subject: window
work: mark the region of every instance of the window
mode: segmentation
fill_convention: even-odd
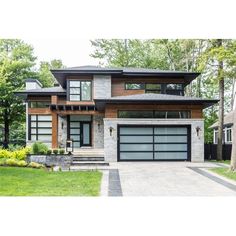
[[[146,84],[145,91],[147,93],[154,93],[161,94],[162,92],[162,85],[160,84]]]
[[[223,135],[222,140],[223,143],[232,143],[232,128],[230,127],[225,127],[223,131]],[[218,143],[218,130],[214,129],[213,143],[216,144]]]
[[[52,119],[51,115],[29,115],[29,135],[28,139],[34,141],[44,141],[51,142],[52,123]]]
[[[134,111],[128,110],[130,111],[126,111],[122,110],[124,111],[118,111],[118,118],[150,118],[167,119],[165,118],[179,119],[191,118],[191,114],[190,111],[163,111],[145,110]]]
[[[227,143],[231,143],[232,141],[232,129],[231,128],[227,128],[226,131],[226,141]]]
[[[92,92],[91,85],[91,81],[84,81],[70,80],[69,83],[69,100],[72,101],[90,101],[91,99],[91,90]]]
[[[128,90],[140,90],[144,89],[144,84],[142,83],[126,83],[125,85],[125,89]]]
[[[181,84],[166,84],[166,92],[165,92],[166,94],[175,95],[184,95],[183,89],[183,85]]]
[[[33,102],[29,102],[29,107],[32,108],[48,108],[50,104],[50,102],[48,101],[31,101]]]

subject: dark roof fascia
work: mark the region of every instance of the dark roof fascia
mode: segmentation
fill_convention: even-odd
[[[185,105],[203,105],[204,109],[213,105],[219,102],[219,100],[139,100],[141,99],[133,100],[122,100],[116,99],[118,100],[112,99],[113,100],[105,99],[94,99],[96,105],[97,103],[98,107],[104,107],[106,103],[107,104],[138,104],[136,103],[143,104],[164,104],[169,105],[167,104]]]
[[[19,92],[21,91],[13,93],[17,96],[29,96],[27,95],[41,96],[56,95],[65,95],[66,97],[66,92]]]

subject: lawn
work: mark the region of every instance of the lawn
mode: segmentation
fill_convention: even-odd
[[[221,160],[223,161],[210,160],[210,162],[218,163],[222,163],[230,165],[230,160]]]
[[[229,168],[222,167],[219,167],[210,169],[212,171],[216,173],[229,179],[235,180],[236,182],[236,172],[230,171]]]
[[[43,169],[20,168],[18,167],[0,167],[0,196],[98,196],[100,192],[100,187],[101,183],[102,173],[98,171],[91,171],[57,172],[50,172]]]

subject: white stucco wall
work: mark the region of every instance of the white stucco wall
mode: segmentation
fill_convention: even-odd
[[[104,152],[105,160],[109,162],[117,162],[117,124],[143,125],[191,125],[191,162],[204,162],[204,120],[202,119],[145,119],[134,119],[108,118],[104,118]],[[109,128],[111,127],[113,128],[112,136],[110,136]],[[199,137],[197,134],[196,127],[200,127]]]

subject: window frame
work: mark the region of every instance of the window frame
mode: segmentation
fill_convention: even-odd
[[[70,79],[72,80],[67,80],[67,99],[68,101],[77,102],[92,101],[93,97],[92,90],[93,83],[92,85],[92,80],[78,80]],[[82,101],[82,82],[89,82],[90,84],[90,99],[83,99]],[[70,87],[70,83],[71,81],[73,82],[75,81],[80,82],[80,87]],[[74,88],[79,89],[80,93],[78,94],[71,93],[71,88]],[[77,100],[71,99],[70,95],[78,95],[80,100]]]
[[[145,84],[142,82],[136,82],[138,83],[132,82],[125,82],[125,86],[124,84],[125,88],[125,90],[144,90],[145,88]],[[128,83],[129,84],[137,84],[141,85],[141,88],[127,88]]]
[[[32,135],[35,135],[35,141],[45,141],[52,142],[48,140],[39,140],[39,135],[43,135],[47,136],[52,137],[52,127],[49,127],[39,126],[39,123],[42,123],[51,122],[51,126],[52,126],[52,120],[40,120],[39,121],[38,116],[52,116],[50,115],[33,114],[29,114],[31,115],[28,115],[28,140],[31,141],[32,139]],[[51,130],[51,133],[39,133],[39,129],[44,130],[44,129]],[[35,122],[36,124],[36,126],[34,127],[32,127],[32,122]],[[35,129],[37,131],[34,133],[32,133],[31,129]],[[35,116],[36,119],[34,120],[32,120],[31,116]]]
[[[51,103],[50,101],[29,101],[28,104],[29,108],[50,108],[48,107],[52,104]],[[38,103],[46,103],[45,106],[38,106]],[[32,103],[35,103],[37,105],[34,107],[32,107]]]
[[[118,110],[117,113],[117,117],[120,118],[138,119],[191,119],[191,110]],[[131,118],[133,117],[121,117],[120,112],[138,112],[142,113],[147,112],[152,112],[152,117],[144,118],[146,117],[140,117],[142,118],[137,117]],[[168,112],[177,112],[179,113],[179,117],[177,118],[168,118]],[[157,112],[165,112],[165,118],[160,118],[156,117],[155,113]],[[185,112],[188,114],[188,118],[182,118],[182,114],[180,113]]]

